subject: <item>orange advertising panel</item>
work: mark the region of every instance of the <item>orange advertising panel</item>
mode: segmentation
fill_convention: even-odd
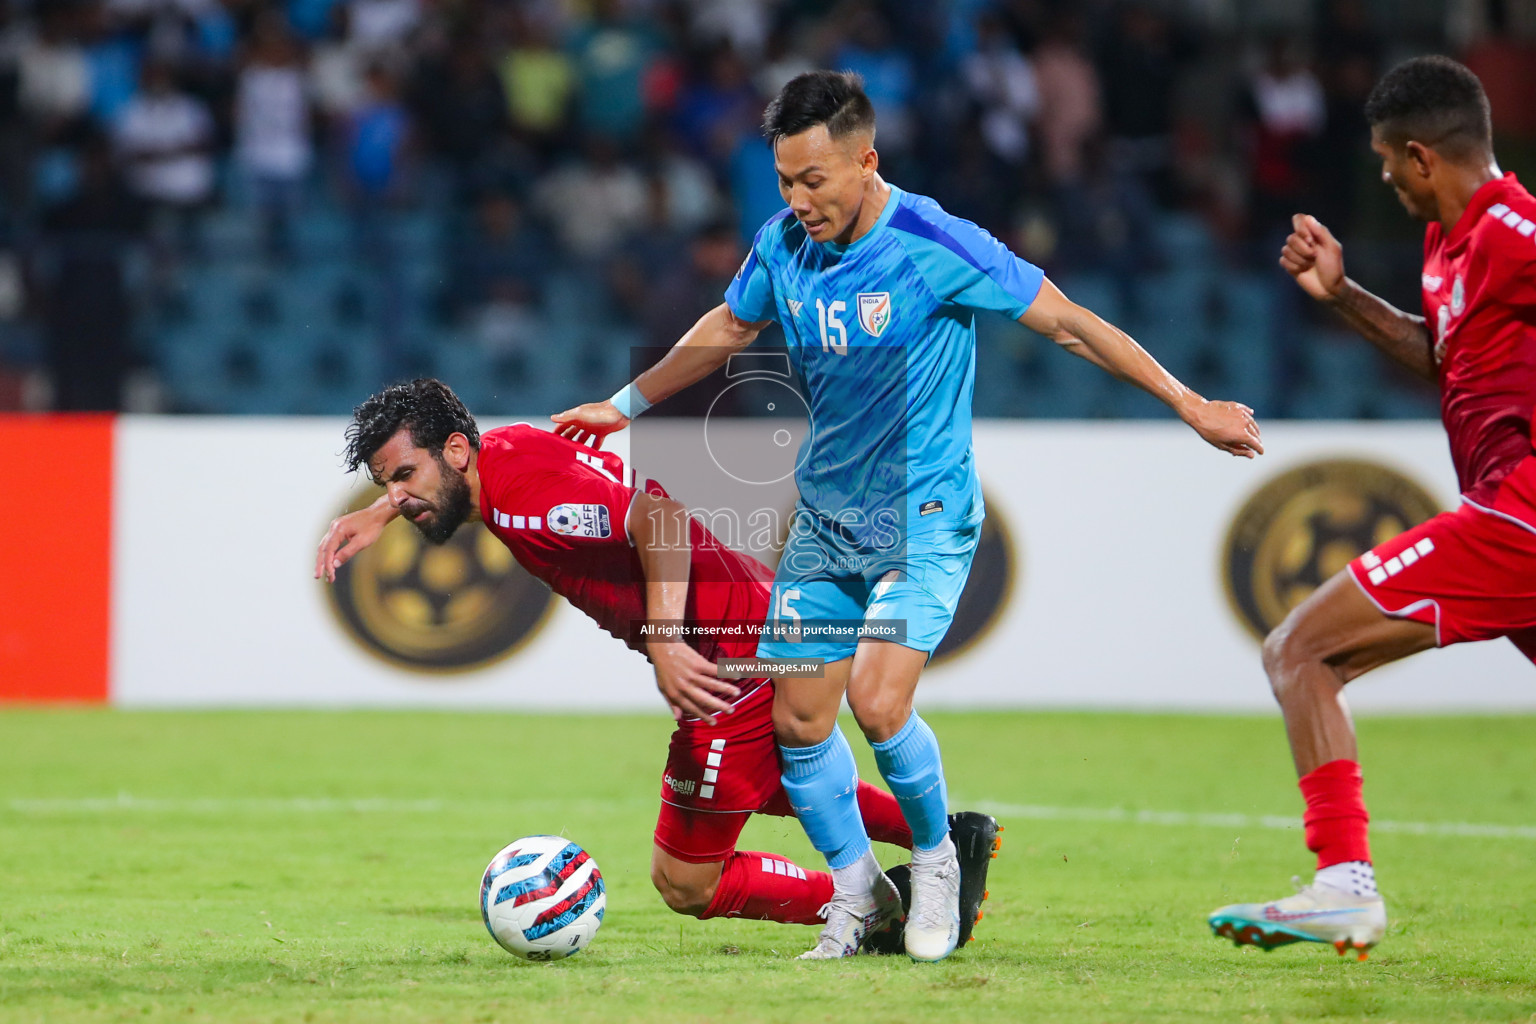
[[[0,529],[0,701],[105,701],[108,695],[110,559],[113,477],[113,417],[106,415],[0,416],[0,447],[10,462],[7,487],[11,500],[5,528]]]

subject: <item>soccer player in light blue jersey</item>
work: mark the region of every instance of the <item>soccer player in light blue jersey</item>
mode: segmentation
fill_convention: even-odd
[[[780,679],[773,709],[785,789],[812,843],[827,859],[836,884],[825,927],[809,959],[855,954],[867,936],[901,914],[895,892],[874,858],[854,801],[857,765],[835,718],[844,695],[914,833],[910,905],[903,942],[914,961],[942,960],[957,946],[961,893],[956,851],[946,823],[947,795],[937,738],[912,707],[920,673],[949,626],[975,554],[984,512],[971,445],[976,311],[1000,312],[1164,401],[1205,440],[1225,452],[1251,458],[1263,451],[1251,408],[1206,400],[1177,381],[1125,333],[1067,299],[1042,273],[974,224],[949,215],[934,201],[887,184],[878,173],[874,111],[856,75],[821,71],[800,75],[786,85],[764,115],[787,208],[764,224],[722,304],[704,315],[663,359],[606,402],[587,404],[553,417],[563,435],[596,444],[653,404],[702,379],[755,339],[771,320],[780,323],[811,413],[810,432],[795,471],[800,500],[774,584],[770,628],[758,650],[760,658],[824,658],[823,679]],[[658,687],[675,704],[680,696],[715,711],[727,710],[713,666],[697,655],[686,665],[658,670]],[[862,636],[829,635],[816,626],[862,622]]]

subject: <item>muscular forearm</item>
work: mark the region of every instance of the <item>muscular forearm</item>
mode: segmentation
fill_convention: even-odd
[[[685,508],[677,502],[647,496],[638,497],[630,518],[631,530],[646,582],[646,617],[652,622],[682,623],[686,616],[686,603],[690,577],[691,547],[688,516]],[[648,639],[648,645],[667,641],[666,636]]]
[[[1383,352],[1421,377],[1433,382],[1438,379],[1433,360],[1433,343],[1424,318],[1401,311],[1346,277],[1340,293],[1326,301],[1349,325]]]
[[[730,355],[750,345],[764,325],[744,322],[734,316],[727,305],[722,303],[707,313],[679,340],[662,360],[636,378],[635,383],[648,402],[655,404],[699,381],[726,363]]]
[[[1077,307],[1061,318],[1053,340],[1066,349],[1100,367],[1119,379],[1135,385],[1161,400],[1182,417],[1200,398],[1164,368],[1130,336],[1084,307]]]

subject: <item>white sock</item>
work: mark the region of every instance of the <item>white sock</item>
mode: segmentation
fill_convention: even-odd
[[[942,864],[956,857],[958,851],[947,833],[942,842],[938,845],[928,850],[919,849],[914,847],[912,851],[912,862],[914,866],[918,865],[931,866]]]
[[[846,867],[829,869],[833,879],[835,895],[842,895],[862,900],[868,896],[876,877],[882,872],[872,850],[868,850],[861,858]]]
[[[1336,864],[1317,870],[1314,882],[1364,898],[1379,898],[1379,893],[1375,879],[1373,865],[1367,861],[1350,861]]]

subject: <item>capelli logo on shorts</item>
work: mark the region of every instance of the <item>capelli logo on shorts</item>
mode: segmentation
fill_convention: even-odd
[[[669,774],[664,774],[664,783],[676,794],[680,796],[693,796],[697,790],[698,784],[696,780],[682,780],[674,778]]]
[[[1381,463],[1337,458],[1305,464],[1274,477],[1251,494],[1236,515],[1223,542],[1223,580],[1232,612],[1255,638],[1262,639],[1322,583],[1344,569],[1354,559],[1441,511],[1441,505],[1420,483]]]

